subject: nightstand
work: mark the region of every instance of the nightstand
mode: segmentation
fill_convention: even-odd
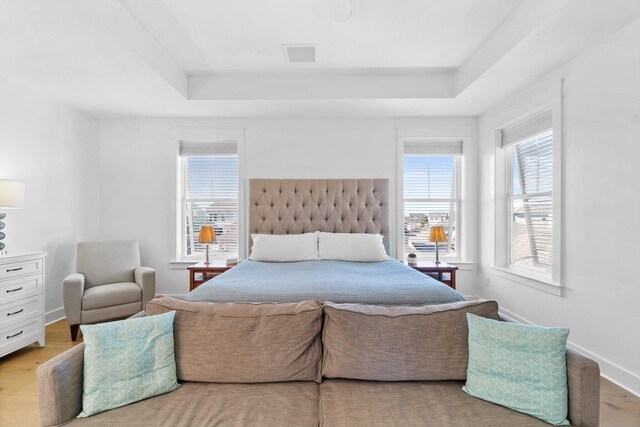
[[[458,270],[457,266],[442,262],[435,264],[435,262],[427,261],[418,261],[417,265],[409,265],[411,267],[449,286],[454,289],[456,289],[456,270]],[[407,266],[408,264],[405,260]]]
[[[222,260],[218,261],[213,260],[207,266],[204,262],[200,262],[194,265],[188,267],[190,274],[190,291],[192,291],[200,285],[235,266],[236,265],[227,265],[225,261]]]

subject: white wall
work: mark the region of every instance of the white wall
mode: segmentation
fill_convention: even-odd
[[[475,127],[476,120],[462,119],[387,120],[359,119],[185,120],[159,119],[114,119],[101,121],[100,143],[101,237],[105,239],[122,238],[139,239],[143,263],[158,269],[158,293],[185,293],[188,289],[187,271],[173,269],[168,262],[175,259],[176,235],[176,184],[177,148],[171,138],[171,128],[187,126],[245,126],[245,178],[389,178],[392,195],[391,218],[395,222],[396,154],[396,125],[466,125]],[[476,204],[475,193],[476,160],[475,148],[469,161],[471,174],[469,181],[474,184],[469,203],[475,231]],[[475,270],[472,268],[459,274],[459,289],[464,293],[470,293],[475,280]],[[476,240],[474,230],[469,241],[471,257],[475,256]]]
[[[62,317],[62,282],[65,276],[75,270],[75,243],[79,240],[94,238],[98,235],[98,177],[96,172],[98,161],[98,121],[92,117],[60,104],[41,97],[32,95],[19,86],[0,80],[0,179],[13,179],[26,182],[26,198],[24,210],[7,210],[5,243],[9,252],[47,251],[46,268],[46,300],[47,322]]]
[[[640,153],[640,22],[636,21],[584,52],[569,63],[545,77],[523,96],[516,96],[480,118],[480,232],[481,280],[488,276],[489,286],[480,288],[484,296],[498,300],[502,308],[522,319],[545,326],[565,326],[571,329],[569,341],[598,360],[605,375],[638,394],[640,390],[640,280],[638,276],[638,241],[640,237],[640,169],[637,165]],[[493,198],[495,146],[491,119],[502,108],[525,102],[549,84],[564,78],[563,127],[563,281],[567,293],[562,298],[494,275],[490,272],[494,254],[494,202]]]

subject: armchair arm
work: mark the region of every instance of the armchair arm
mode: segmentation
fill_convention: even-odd
[[[41,426],[51,426],[63,424],[75,418],[82,409],[83,380],[84,344],[81,343],[53,358],[39,366],[36,371],[37,377],[41,422]]]
[[[598,364],[594,361],[572,350],[567,349],[567,371],[568,377],[569,411],[568,417],[572,426],[587,427],[599,427],[599,418],[600,396],[599,392],[600,384],[600,373]]]
[[[136,284],[142,289],[142,308],[144,311],[145,304],[149,301],[155,297],[156,287],[156,272],[154,269],[147,267],[140,267],[135,270],[134,275]]]
[[[68,323],[71,325],[76,325],[81,324],[82,297],[84,292],[85,282],[85,276],[79,273],[75,273],[66,277],[63,282],[63,300],[66,318]]]

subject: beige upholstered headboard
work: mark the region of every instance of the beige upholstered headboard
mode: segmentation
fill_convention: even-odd
[[[251,179],[249,183],[249,252],[252,245],[250,234],[299,234],[318,231],[340,233],[366,233],[383,234],[384,244],[388,254],[390,249],[389,232],[389,184],[387,179]]]

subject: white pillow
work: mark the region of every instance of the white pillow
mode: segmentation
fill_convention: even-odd
[[[384,261],[388,259],[383,243],[383,236],[378,234],[330,233],[321,232],[319,236],[319,257],[323,260],[336,260],[360,262],[375,262]]]
[[[251,234],[253,243],[252,250],[249,259],[256,261],[277,262],[290,262],[312,260],[318,260],[318,232],[293,235]]]

